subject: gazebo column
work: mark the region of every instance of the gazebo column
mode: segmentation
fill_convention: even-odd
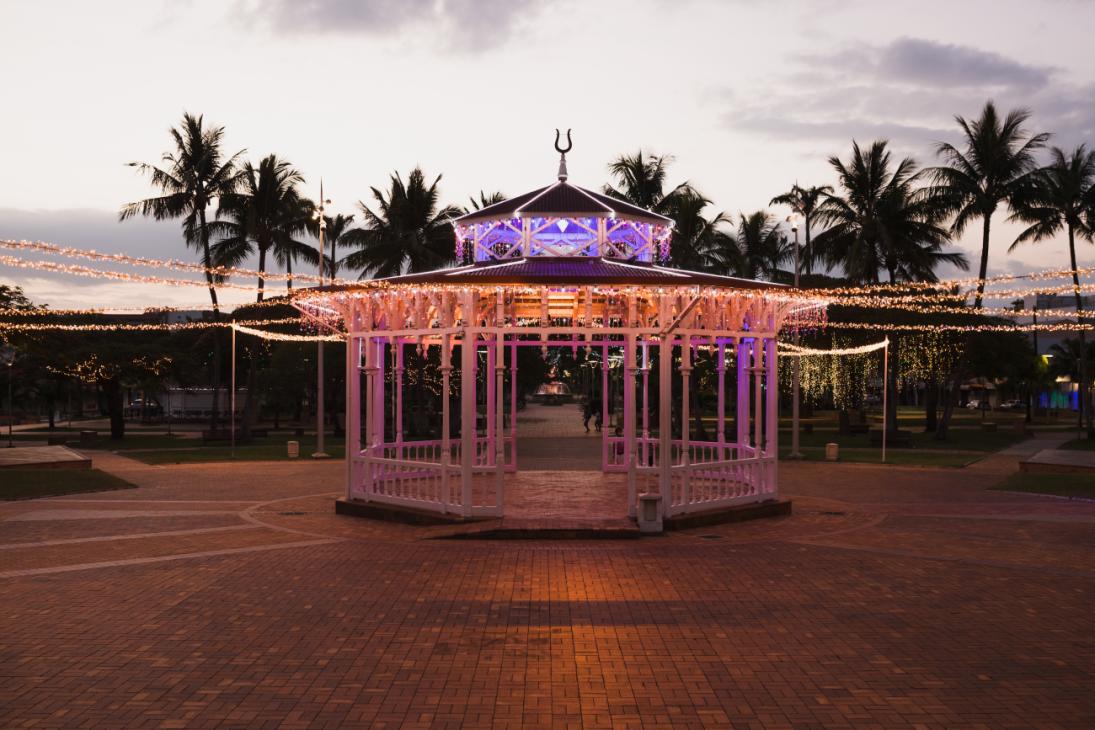
[[[441,447],[440,462],[442,466],[441,477],[441,506],[442,512],[447,512],[450,499],[450,489],[451,441],[451,415],[450,411],[451,393],[451,337],[450,333],[445,333],[441,338],[440,361],[440,369],[442,376]]]
[[[352,499],[353,486],[358,483],[358,475],[359,471],[356,460],[361,449],[361,423],[360,392],[361,386],[360,337],[348,333],[346,345],[346,363],[345,374],[346,385],[345,430],[346,478],[347,482],[346,499]],[[348,323],[351,332],[355,324],[352,317]]]
[[[717,375],[718,379],[717,392],[717,437],[719,460],[722,461],[726,459],[725,446],[725,388],[726,354],[725,342],[719,338],[717,346]]]
[[[365,438],[363,452],[365,472],[364,487],[366,502],[374,492],[373,475],[373,466],[370,460],[373,455],[373,448],[375,440],[375,422],[374,411],[376,407],[375,390],[373,383],[377,376],[376,348],[372,337],[368,336],[361,339],[361,345],[365,353],[365,379],[366,401],[364,420],[365,426]]]
[[[371,394],[375,405],[372,412],[374,421],[373,426],[373,432],[375,445],[383,446],[386,438],[385,415],[385,397],[386,357],[385,338],[377,337],[373,343],[376,350],[374,363],[377,370],[373,379],[373,389]]]
[[[776,491],[776,482],[778,455],[778,365],[777,340],[774,331],[772,335],[765,340],[765,371],[767,432],[765,442],[765,455],[771,458],[765,469],[765,489],[774,496]]]
[[[765,405],[763,395],[763,358],[762,341],[758,338],[754,338],[752,342],[752,365],[751,369],[754,395],[753,402],[753,443],[757,456],[762,456],[763,439],[764,415]]]
[[[394,440],[396,445],[396,458],[400,460],[404,459],[403,448],[403,384],[404,362],[404,344],[401,338],[397,337],[394,342],[395,352],[395,371],[394,400],[395,416],[394,420],[395,426]]]
[[[497,333],[494,341],[485,341],[486,357],[486,369],[484,375],[486,394],[486,400],[485,404],[487,449],[485,456],[487,466],[494,466],[496,453],[494,446],[499,429],[496,427],[495,408],[496,397],[501,388],[496,387],[496,383],[493,373],[497,350]]]
[[[649,349],[649,343],[644,340],[642,344],[642,387],[643,391],[642,400],[642,446],[641,453],[643,466],[650,465],[650,439],[649,416],[650,410],[649,387],[650,366]]]
[[[673,338],[670,334],[661,334],[659,347],[659,492],[662,497],[662,511],[663,517],[668,515],[671,492],[671,473],[672,451],[671,416],[672,405],[671,390],[671,378]]]
[[[518,352],[517,337],[512,338],[510,362],[510,438],[512,443],[511,448],[511,467],[514,472],[517,468],[517,430],[518,360]]]
[[[737,398],[735,418],[737,445],[737,459],[746,458],[746,448],[749,444],[750,404],[750,356],[750,342],[743,337],[738,338],[736,366],[737,376]]]
[[[505,462],[504,393],[505,359],[505,347],[503,330],[499,327],[495,336],[494,353],[495,357],[494,368],[494,411],[487,419],[494,422],[492,445],[494,452],[495,480],[495,503],[498,516],[502,516]]]
[[[686,506],[690,504],[690,401],[690,374],[692,370],[692,358],[691,335],[681,338],[681,362],[682,394],[681,417],[681,445],[682,485],[682,504]]]
[[[624,344],[624,388],[623,419],[625,440],[624,451],[627,468],[627,485],[628,517],[636,517],[636,466],[635,431],[636,427],[635,414],[636,366],[635,335],[627,333]]]
[[[608,454],[609,416],[609,372],[608,361],[609,351],[606,339],[602,339],[601,377],[601,423],[602,471],[607,471],[609,459]]]
[[[470,517],[472,502],[472,486],[476,455],[477,426],[476,421],[476,336],[469,326],[465,326],[461,343],[461,492],[462,514]],[[465,314],[466,319],[471,315]]]

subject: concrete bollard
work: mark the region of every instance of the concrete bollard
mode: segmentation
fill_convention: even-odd
[[[825,449],[825,459],[828,461],[839,461],[839,444],[835,443],[827,443]]]
[[[663,525],[661,513],[661,495],[657,494],[644,493],[639,496],[638,526],[641,533],[655,534],[663,532]]]
[[[300,445],[299,441],[292,440],[287,442],[287,451],[288,457],[292,459],[299,458],[300,450]]]

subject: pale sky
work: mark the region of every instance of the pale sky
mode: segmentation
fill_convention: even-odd
[[[934,164],[933,142],[955,137],[954,115],[974,116],[989,97],[1003,107],[1029,106],[1036,130],[1054,132],[1055,145],[1095,144],[1095,54],[1090,50],[1095,4],[1081,0],[865,2],[850,0],[784,2],[632,0],[625,2],[509,0],[301,0],[56,2],[0,0],[4,61],[0,65],[0,86],[6,98],[0,123],[0,238],[28,238],[144,256],[194,258],[182,245],[178,223],[115,222],[119,206],[154,192],[125,162],[156,161],[169,147],[168,129],[188,110],[226,128],[226,151],[245,149],[254,160],[274,151],[302,170],[315,197],[321,175],[334,212],[350,213],[393,173],[421,165],[430,177],[442,173],[443,201],[461,205],[481,189],[515,195],[553,180],[557,157],[552,148],[554,127],[574,128],[571,181],[591,188],[604,184],[611,157],[638,149],[675,155],[671,180],[689,180],[728,213],[757,210],[796,181],[810,185],[834,182],[826,157],[848,155],[853,137],[864,144],[880,136],[925,165]],[[53,277],[0,267],[0,282],[22,284],[33,299],[54,306],[206,305],[205,290],[160,289]],[[1061,243],[1044,243],[1007,255],[1017,229],[996,221],[990,272],[1066,267],[1068,254]],[[960,243],[976,264],[976,230]],[[1092,246],[1083,243],[1080,265],[1095,263]]]

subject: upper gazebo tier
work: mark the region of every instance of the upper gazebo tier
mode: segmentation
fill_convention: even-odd
[[[474,262],[492,262],[535,257],[595,257],[643,262],[664,261],[668,256],[673,220],[627,202],[568,183],[564,153],[560,163],[558,181],[552,184],[466,214],[454,220],[457,258],[464,261],[466,250],[472,250]]]

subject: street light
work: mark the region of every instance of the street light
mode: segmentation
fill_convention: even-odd
[[[325,452],[324,416],[324,344],[323,340],[317,340],[317,450],[312,454],[312,458],[317,459],[329,458],[329,454]],[[324,197],[323,183],[321,178],[320,187],[320,199],[313,217],[318,223],[320,252],[318,277],[319,275],[319,286],[323,285],[325,251],[325,235],[327,223],[325,215],[326,206],[332,202]]]
[[[792,445],[789,459],[802,459],[803,455],[800,450],[800,373],[801,357],[794,357],[792,364]],[[794,237],[794,286],[797,290],[800,285],[800,251],[798,239],[798,232],[800,215],[793,213],[786,218]],[[799,346],[799,332],[797,326],[793,333],[793,344]]]
[[[0,350],[0,362],[6,364],[8,371],[8,402],[9,406],[8,419],[8,448],[13,448],[13,429],[14,415],[13,392],[13,367],[16,357],[16,350],[13,348],[4,348]]]

